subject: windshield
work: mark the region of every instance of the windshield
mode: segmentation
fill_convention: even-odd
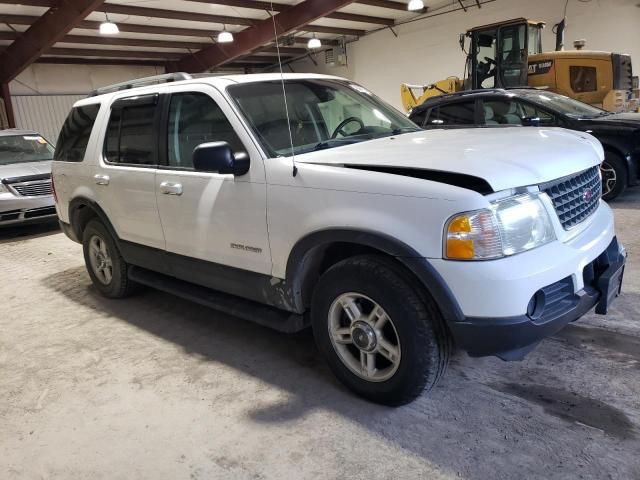
[[[295,155],[303,153],[419,130],[413,122],[360,86],[352,83],[339,81],[314,79],[310,80],[285,80],[286,94],[289,119],[288,124],[283,97],[283,87],[281,81],[257,82],[234,85],[228,88],[228,92],[235,101],[264,148],[272,157],[291,155],[291,139]]]
[[[548,92],[537,92],[535,93],[527,93],[527,97],[537,102],[542,105],[546,105],[551,108],[572,118],[592,118],[607,115],[611,113],[590,105],[568,97],[554,93]]]
[[[54,149],[43,137],[36,134],[21,135],[0,136],[0,165],[4,165],[16,163],[52,160]]]

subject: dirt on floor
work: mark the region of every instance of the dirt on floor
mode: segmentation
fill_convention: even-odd
[[[373,405],[354,396],[336,381],[319,356],[309,332],[286,336],[149,289],[128,300],[110,301],[97,295],[83,266],[81,248],[50,225],[0,231],[0,478],[127,479],[290,479],[580,479],[640,479],[640,189],[634,189],[614,204],[619,235],[629,252],[624,291],[609,316],[589,315],[544,342],[522,362],[506,363],[494,358],[473,359],[458,352],[439,386],[408,406],[394,409]]]

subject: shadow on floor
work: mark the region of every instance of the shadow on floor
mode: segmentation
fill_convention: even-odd
[[[23,225],[0,227],[0,244],[36,238],[59,233],[61,231],[57,220],[53,220],[45,222]]]
[[[247,414],[254,422],[280,424],[301,419],[315,410],[329,409],[410,452],[449,471],[464,472],[464,477],[470,479],[487,478],[488,473],[477,462],[498,449],[504,453],[504,468],[511,468],[508,452],[520,455],[525,444],[530,445],[530,468],[534,468],[540,441],[547,433],[548,425],[555,425],[553,417],[590,425],[588,415],[602,415],[606,404],[595,404],[598,408],[579,410],[580,416],[571,417],[573,409],[579,407],[580,399],[559,388],[537,393],[537,386],[558,380],[553,372],[525,368],[518,364],[505,365],[495,359],[470,359],[462,354],[456,354],[446,376],[433,391],[405,407],[394,409],[369,403],[353,395],[335,380],[316,348],[310,330],[292,335],[285,335],[154,290],[143,289],[134,297],[124,300],[108,300],[99,295],[92,286],[84,268],[78,267],[55,273],[42,280],[47,287],[78,304],[132,325],[181,347],[187,354],[199,356],[204,362],[219,362],[289,393],[288,402],[250,410]],[[568,422],[564,439],[548,439],[558,446],[558,455],[567,456],[577,440],[588,442],[581,427]],[[626,423],[626,415],[613,412],[609,416],[623,432],[602,432],[623,439],[633,438],[633,425]],[[505,440],[513,436],[513,421],[529,433],[518,444]],[[548,403],[558,402],[563,408],[554,409],[546,405],[544,411],[533,405],[540,404],[539,398]],[[576,405],[566,406],[567,398],[576,398]],[[519,398],[514,404],[506,395]],[[526,380],[532,384],[531,390],[526,390]],[[495,380],[507,381],[502,387]],[[513,465],[515,475],[519,467]]]

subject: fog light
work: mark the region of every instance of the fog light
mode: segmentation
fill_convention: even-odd
[[[533,320],[537,320],[541,317],[545,307],[546,302],[546,298],[545,294],[543,290],[538,290],[532,297],[529,302],[527,308],[527,316]]]

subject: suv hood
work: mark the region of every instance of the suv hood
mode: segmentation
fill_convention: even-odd
[[[27,162],[7,164],[7,165],[0,164],[0,180],[7,178],[19,177],[42,174],[50,174],[52,161],[35,161],[33,162]]]
[[[473,129],[434,130],[403,134],[395,137],[387,137],[296,156],[296,162],[342,166],[346,165],[361,167],[395,167],[456,173],[470,175],[484,179],[496,191],[543,183],[582,171],[600,163],[605,156],[601,144],[589,134],[557,128],[506,128],[492,129],[477,128]]]

